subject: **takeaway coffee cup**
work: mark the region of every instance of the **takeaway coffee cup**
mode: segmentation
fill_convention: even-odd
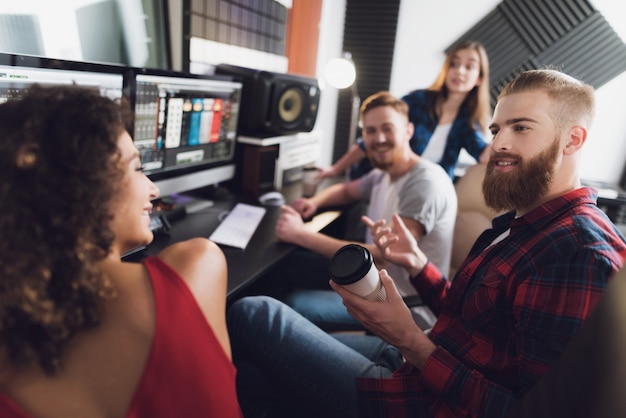
[[[316,194],[318,183],[317,177],[318,168],[314,166],[303,166],[302,189],[302,193],[303,197],[310,197]]]
[[[339,249],[333,256],[330,263],[330,276],[333,281],[350,291],[368,300],[375,301],[384,301],[386,298],[386,293],[381,281],[370,251],[364,247],[356,244],[349,244]]]

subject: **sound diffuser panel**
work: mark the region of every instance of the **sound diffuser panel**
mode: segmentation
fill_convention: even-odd
[[[522,71],[550,66],[560,69],[580,79],[597,88],[609,81],[626,70],[626,46],[606,20],[588,1],[582,0],[563,1],[549,0],[539,2],[528,0],[505,0],[477,24],[462,36],[449,48],[465,40],[479,40],[486,48],[490,62],[492,106],[502,87]]]

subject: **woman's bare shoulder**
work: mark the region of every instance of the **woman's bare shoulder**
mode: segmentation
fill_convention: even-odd
[[[225,287],[225,283],[227,279],[227,266],[225,257],[218,245],[207,239],[203,238],[194,238],[189,240],[184,241],[174,244],[160,252],[157,256],[170,266],[193,288],[204,288],[206,291],[206,286],[216,286]]]
[[[225,259],[222,251],[216,244],[209,240],[204,238],[193,238],[188,240],[175,243],[161,251],[157,256],[179,272],[189,271],[190,272],[199,268],[201,269],[211,265],[215,266],[215,264],[225,263]]]

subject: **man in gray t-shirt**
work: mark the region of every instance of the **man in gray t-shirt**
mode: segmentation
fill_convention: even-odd
[[[397,213],[404,219],[411,219],[418,222],[423,227],[424,232],[419,241],[420,246],[433,264],[435,264],[444,275],[448,275],[450,264],[453,233],[457,209],[457,199],[455,191],[446,172],[437,164],[420,157],[419,162],[413,165],[408,172],[395,181],[391,181],[389,174],[381,169],[374,169],[360,180],[360,190],[363,196],[370,196],[366,215],[372,220],[384,219],[390,223],[393,214]],[[392,269],[393,265],[387,265],[387,269],[396,281],[406,275],[406,269]],[[398,283],[400,293],[411,294],[416,290],[407,281],[405,285]],[[365,243],[374,244],[369,227],[366,231]]]
[[[362,103],[360,116],[363,128],[363,136],[367,154],[375,169],[362,178],[329,187],[312,197],[297,199],[289,206],[285,206],[276,226],[276,234],[279,239],[298,245],[308,251],[308,255],[298,252],[285,263],[288,267],[281,272],[297,289],[284,300],[297,311],[324,329],[331,330],[360,329],[361,325],[347,314],[338,296],[328,287],[328,261],[337,250],[350,242],[307,230],[301,219],[310,217],[323,207],[348,205],[365,200],[369,202],[367,212],[369,219],[390,221],[393,214],[397,212],[431,261],[442,271],[447,272],[449,268],[457,203],[456,194],[451,180],[441,167],[420,157],[411,150],[409,143],[414,128],[408,119],[408,108],[405,102],[392,96],[387,92],[380,92],[371,96]],[[385,268],[389,270],[403,296],[415,295],[416,291],[410,284],[404,269],[398,269],[386,262],[368,234],[365,243],[358,243],[369,249],[378,268]],[[431,313],[420,326],[427,327],[435,320]]]

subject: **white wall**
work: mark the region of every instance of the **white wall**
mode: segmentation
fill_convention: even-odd
[[[321,132],[321,148],[319,166],[330,166],[332,162],[333,146],[334,142],[337,107],[338,90],[326,84],[323,76],[325,64],[332,59],[340,57],[342,53],[343,34],[346,0],[323,0],[320,23],[320,34],[318,46],[316,77],[319,81],[322,91],[315,130]]]
[[[495,8],[502,0],[448,0],[428,1],[402,0],[400,10],[390,89],[393,94],[400,96],[413,89],[427,87],[433,82],[443,62],[444,56],[443,50]],[[584,151],[581,175],[586,180],[616,182],[620,179],[626,158],[626,72],[597,90],[597,116]],[[325,0],[320,33],[320,55],[323,47],[339,54],[342,40],[343,20],[337,21],[339,13],[343,17],[346,1]],[[626,39],[626,15],[618,9],[621,3],[611,0],[592,0],[592,4],[600,11],[622,39]],[[325,100],[322,105],[316,127],[323,130],[328,138],[334,137],[334,119],[331,112],[336,110],[336,92],[334,92],[334,109],[330,110]],[[332,138],[330,146],[322,151],[322,164],[330,164],[332,157]],[[325,56],[318,56],[318,67],[332,57],[328,51],[324,51]],[[324,13],[330,8],[335,10],[331,13]],[[322,100],[331,99],[322,95]],[[318,70],[320,80],[322,73]],[[326,19],[334,21],[329,23]]]

